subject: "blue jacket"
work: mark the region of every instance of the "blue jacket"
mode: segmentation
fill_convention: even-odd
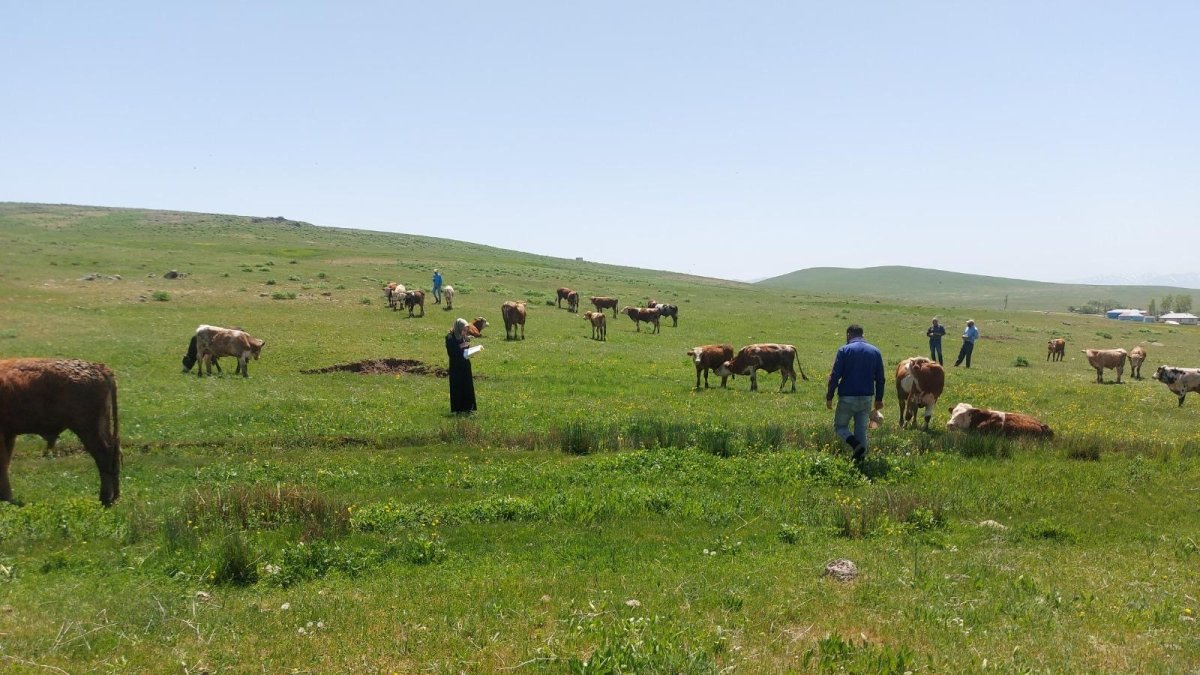
[[[882,401],[884,397],[885,376],[882,355],[878,348],[868,343],[861,337],[855,337],[838,350],[828,382],[826,400],[832,400],[835,392],[840,396],[874,396],[876,401]]]

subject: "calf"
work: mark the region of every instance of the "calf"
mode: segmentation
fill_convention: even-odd
[[[264,341],[253,337],[244,331],[205,325],[201,325],[196,329],[197,350],[200,356],[200,362],[197,368],[197,377],[203,376],[204,369],[211,377],[212,363],[221,356],[233,356],[239,361],[234,375],[239,373],[248,378],[248,360],[253,359],[258,360]]]
[[[484,317],[476,317],[466,328],[467,334],[471,337],[481,337],[482,331],[484,328],[490,325]]]
[[[406,290],[405,285],[394,282],[390,282],[385,286],[384,291],[387,302],[389,308],[396,310],[398,306],[403,300]]]
[[[673,322],[672,327],[677,327],[678,323],[678,308],[676,305],[656,303],[653,299],[647,302],[649,308],[653,308],[658,310],[661,316],[671,318]]]
[[[16,437],[23,434],[38,434],[52,447],[64,429],[74,432],[94,460],[100,473],[100,501],[107,507],[119,498],[119,474],[121,463],[116,381],[111,369],[102,364],[70,359],[19,358],[0,360],[0,500],[13,502],[9,470]]]
[[[757,391],[757,369],[770,373],[781,370],[781,392],[790,378],[792,385],[791,391],[796,392],[796,350],[793,345],[785,344],[764,343],[748,345],[742,348],[733,359],[723,362],[715,372],[722,377],[738,374],[751,375],[751,391]],[[801,366],[800,371],[801,379],[808,380]]]
[[[1066,343],[1064,339],[1052,339],[1047,342],[1048,350],[1047,360],[1057,362],[1062,361],[1065,355],[1065,349]]]
[[[1083,349],[1089,363],[1097,371],[1097,383],[1103,383],[1103,370],[1107,368],[1116,370],[1117,376],[1116,382],[1120,384],[1128,354],[1124,349],[1111,349],[1107,350]]]
[[[1167,385],[1169,390],[1178,397],[1178,406],[1182,406],[1188,392],[1200,393],[1200,368],[1179,368],[1164,365],[1157,368],[1154,374],[1153,378]]]
[[[1139,380],[1143,379],[1141,375],[1141,367],[1147,356],[1145,349],[1139,345],[1131,349],[1129,353],[1130,373],[1133,378]]]
[[[924,407],[924,430],[928,431],[934,407],[944,388],[945,374],[944,369],[935,361],[922,357],[912,357],[902,361],[898,364],[895,376],[898,402],[900,410],[899,425],[903,427],[915,421],[917,410]]]
[[[420,316],[424,317],[424,306],[425,294],[423,290],[417,289],[411,291],[407,291],[403,297],[403,302],[408,311],[408,317],[414,317],[413,308],[420,307]]]
[[[444,310],[452,310],[452,305],[455,294],[455,290],[451,285],[446,285],[441,288],[443,298],[445,299],[445,305]]]
[[[584,317],[589,321],[592,327],[592,338],[597,340],[606,341],[606,315],[602,312],[597,312],[589,311],[584,313]]]
[[[576,292],[571,289],[566,287],[561,287],[557,289],[557,298],[556,303],[559,309],[563,306],[561,304],[563,300],[568,300],[568,309],[570,305],[569,295]]]
[[[660,327],[659,321],[660,315],[656,308],[624,307],[621,311],[632,319],[638,332],[640,332],[640,322],[647,322],[653,325],[653,333],[660,333]]]
[[[612,309],[614,319],[617,315],[618,299],[601,296],[591,296],[589,299],[596,309],[596,311],[602,311],[605,309]]]
[[[1031,415],[1020,413],[996,411],[984,408],[977,408],[967,403],[961,403],[950,410],[951,417],[947,424],[947,430],[976,431],[1011,436],[1027,436],[1053,438],[1053,433],[1050,427]]]
[[[704,388],[708,388],[708,376],[710,370],[717,371],[724,363],[733,359],[734,352],[731,344],[722,344],[720,345],[705,345],[694,347],[686,352],[693,360],[696,372],[696,389],[700,388],[701,373],[703,372],[704,382]],[[721,387],[725,389],[727,380],[734,374],[721,375]]]
[[[526,318],[526,303],[514,301],[507,301],[502,304],[501,309],[502,316],[505,324],[506,335],[506,339],[516,339],[516,330],[519,325],[520,328],[521,340],[525,339],[524,333],[524,329]]]
[[[568,311],[578,313],[579,303],[579,294],[575,291],[570,291],[567,297],[568,307]]]

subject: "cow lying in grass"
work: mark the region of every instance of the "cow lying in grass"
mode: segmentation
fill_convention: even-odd
[[[977,408],[967,403],[961,403],[950,409],[951,417],[946,426],[948,430],[975,431],[1010,436],[1027,436],[1053,438],[1053,433],[1050,427],[1031,415],[1020,413],[997,411],[984,408]]]
[[[483,317],[476,317],[473,321],[469,323],[465,330],[470,337],[481,337],[482,333],[482,330],[490,325],[488,321]]]
[[[64,429],[76,434],[97,465],[101,480],[99,499],[107,507],[119,498],[119,474],[121,463],[116,381],[113,372],[105,365],[70,359],[47,359],[22,358],[0,360],[0,500],[11,502],[13,498],[8,471],[17,435],[35,434],[44,438],[51,449]]]
[[[1170,391],[1178,397],[1179,408],[1183,405],[1187,392],[1200,393],[1200,368],[1181,368],[1163,365],[1159,367],[1154,374],[1153,378],[1167,385]]]

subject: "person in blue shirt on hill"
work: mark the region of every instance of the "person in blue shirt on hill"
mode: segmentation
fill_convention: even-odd
[[[432,291],[435,301],[435,305],[441,303],[442,295],[442,288],[443,280],[439,270],[435,268],[433,272],[432,281]]]
[[[829,377],[826,396],[826,407],[834,410],[833,401],[835,392],[839,395],[834,417],[834,431],[852,448],[855,464],[862,464],[867,452],[867,433],[871,411],[882,410],[883,404],[885,378],[883,360],[879,349],[864,340],[863,327],[853,323],[846,330],[846,344],[839,348]],[[850,433],[849,422],[854,419],[854,434]]]
[[[929,346],[931,354],[931,360],[936,360],[941,365],[943,365],[942,343],[942,338],[946,333],[945,327],[940,325],[938,317],[932,318],[932,325],[928,327],[926,332],[929,342]]]
[[[963,363],[965,358],[966,367],[970,369],[974,343],[979,337],[979,332],[973,320],[968,320],[966,327],[962,335],[963,343],[954,365],[956,367]]]

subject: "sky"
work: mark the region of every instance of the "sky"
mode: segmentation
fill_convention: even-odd
[[[0,2],[0,201],[62,203],[285,217],[315,224],[430,235],[543,254],[747,281],[819,266],[905,265],[1050,281],[1184,271],[1174,252],[1200,242],[1200,3],[1194,2],[593,2],[44,2]]]

